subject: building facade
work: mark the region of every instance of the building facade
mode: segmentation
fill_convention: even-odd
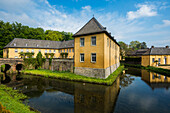
[[[54,53],[54,58],[61,58],[61,53],[68,53],[67,59],[68,58],[74,58],[74,65],[75,69],[74,72],[79,75],[82,75],[90,77],[101,78],[105,79],[106,78],[118,68],[120,64],[120,47],[116,40],[112,37],[110,33],[108,33],[105,27],[104,27],[93,17],[90,21],[81,28],[78,32],[73,35],[74,39],[75,40],[65,41],[54,41],[44,40],[26,39],[16,38],[4,47],[3,53],[3,57],[6,58],[22,58],[19,55],[20,52],[30,52],[34,53],[34,59],[40,51],[45,58],[45,53]]]
[[[35,58],[40,51],[45,58],[45,53],[54,53],[54,58],[62,58],[61,53],[68,53],[67,59],[68,58],[73,58],[74,56],[74,40],[66,41],[56,41],[42,40],[28,39],[16,38],[10,42],[7,46],[4,47],[3,52],[3,58],[20,58],[22,57],[18,54],[21,52],[29,52],[34,53],[33,58]]]
[[[120,56],[119,58],[120,47],[119,45],[111,34],[107,32],[105,27],[104,27],[93,17],[90,21],[81,28],[78,32],[73,35],[74,39],[74,43],[75,55],[74,59],[75,63],[75,73],[81,75],[87,76],[89,77],[106,78],[118,68],[120,64]]]
[[[169,46],[163,47],[156,47],[152,46],[149,50],[142,55],[142,60],[141,65],[145,66],[149,66],[148,65],[150,66],[163,65],[170,65],[170,50]]]

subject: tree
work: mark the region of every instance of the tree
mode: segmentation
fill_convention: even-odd
[[[129,49],[130,48],[134,50],[138,50],[140,47],[140,42],[138,41],[131,41],[129,45]]]
[[[39,52],[36,57],[37,63],[37,67],[40,68],[41,68],[43,64],[45,61],[41,53],[42,52]]]
[[[120,46],[120,55],[122,58],[122,60],[124,56],[125,58],[126,52],[128,49],[128,45],[125,43],[121,41],[118,42]]]

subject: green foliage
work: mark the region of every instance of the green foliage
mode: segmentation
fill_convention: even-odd
[[[39,52],[36,57],[37,58],[28,57],[30,58],[25,58],[24,61],[24,68],[27,69],[41,68],[43,64],[46,60],[45,57],[44,59],[41,53],[42,52]]]
[[[27,69],[34,69],[37,65],[37,59],[35,58],[25,58],[24,61],[24,68]]]
[[[120,56],[122,56],[122,58],[128,54],[130,54],[134,51],[140,49],[146,49],[147,47],[146,43],[145,42],[141,42],[141,43],[138,41],[131,41],[129,45],[121,41],[118,42],[120,46]]]
[[[44,58],[43,57],[41,53],[42,52],[39,52],[36,57],[36,62],[37,60],[36,64],[37,62],[36,66],[39,68],[41,68],[46,59]]]
[[[5,70],[5,64],[3,65],[1,65],[1,72],[4,72]]]
[[[25,58],[25,53],[24,52],[20,52],[19,55],[21,58]]]
[[[52,78],[56,78],[66,80],[77,81],[84,82],[93,83],[107,85],[112,85],[113,83],[121,72],[123,71],[124,67],[125,66],[120,66],[117,70],[112,73],[108,78],[104,79],[95,78],[83,76],[74,74],[74,73],[65,72],[61,72],[48,70],[23,70],[22,72],[26,74],[40,75],[48,78],[48,77]]]
[[[11,110],[6,110],[6,106],[5,108],[0,102],[0,113],[13,113],[11,112],[9,111]]]
[[[20,91],[17,90],[13,90],[12,88],[8,87],[7,87],[4,85],[0,85],[0,101],[2,105],[1,106],[0,104],[1,108],[0,106],[1,109],[3,104],[3,106],[5,106],[7,110],[10,110],[10,112],[19,113],[35,113],[32,111],[30,111],[29,106],[24,105],[21,100],[25,99],[28,97],[18,92]]]
[[[54,57],[54,53],[45,53],[46,58],[49,58],[49,55],[51,59],[52,58]]]
[[[61,58],[67,58],[68,54],[69,53],[61,53],[59,54],[63,57]]]
[[[50,58],[49,61],[49,66],[51,66],[52,62],[52,58]]]
[[[32,39],[49,40],[58,41],[68,40],[72,40],[73,38],[72,36],[73,34],[69,32],[68,33],[63,31],[64,32],[54,31],[50,30],[44,31],[44,29],[40,28],[32,28],[28,26],[25,26],[20,23],[14,22],[16,23],[9,24],[11,23],[7,22],[6,23],[2,21],[0,21],[0,58],[3,57],[3,48],[10,42],[15,38],[19,38]]]

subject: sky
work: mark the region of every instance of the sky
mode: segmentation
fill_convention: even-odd
[[[53,30],[69,32],[75,33],[94,16],[103,26],[107,28],[108,32],[111,32],[112,36],[114,36],[117,41],[122,41],[128,44],[132,41],[136,40],[142,42],[146,42],[149,47],[153,45],[159,47],[163,46],[170,45],[170,0],[0,0],[0,20],[7,22],[19,22],[23,24],[23,25],[27,25],[34,28],[41,27],[46,30]]]

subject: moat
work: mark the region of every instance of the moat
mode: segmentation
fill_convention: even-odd
[[[170,77],[159,74],[153,72],[149,72],[146,70],[142,70],[133,68],[129,68],[123,74],[119,76],[112,86],[97,85],[93,84],[75,82],[46,78],[34,76],[26,75],[4,75],[0,78],[1,84],[5,84],[10,87],[13,87],[13,89],[18,89],[30,98],[23,102],[26,103],[33,108],[38,110],[43,113],[103,113],[152,113],[150,112],[159,113],[170,113]]]

